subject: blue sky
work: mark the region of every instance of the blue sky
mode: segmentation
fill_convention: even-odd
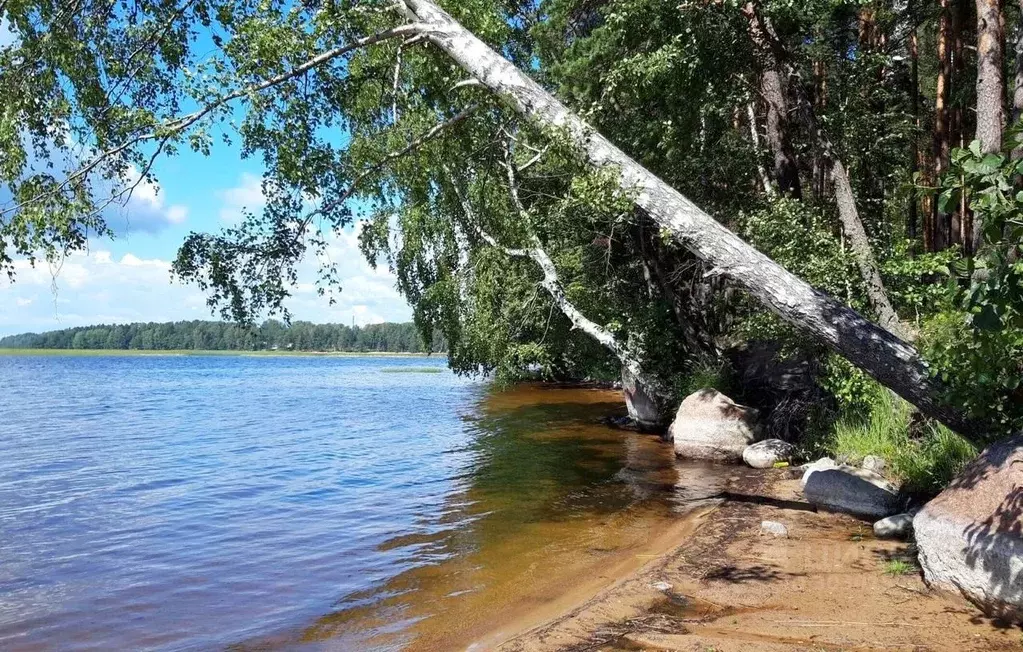
[[[18,272],[13,285],[5,277],[0,280],[0,335],[31,331],[42,331],[89,324],[214,318],[197,288],[170,282],[169,265],[185,236],[192,231],[215,231],[239,218],[243,209],[258,211],[262,205],[259,162],[242,160],[237,150],[221,144],[208,158],[185,150],[178,157],[162,159],[154,168],[159,184],[141,184],[127,204],[108,215],[108,223],[116,233],[115,239],[93,239],[87,251],[71,256],[56,268],[43,261],[31,269],[25,260],[17,262]],[[409,320],[412,312],[395,289],[395,279],[384,266],[374,270],[367,264],[357,248],[357,225],[337,234],[329,250],[330,259],[338,264],[343,287],[333,306],[315,293],[316,259],[305,260],[300,268],[299,284],[288,304],[294,319],[361,324]],[[0,47],[11,35],[0,23]]]
[[[240,218],[243,209],[258,211],[262,204],[261,171],[224,147],[207,158],[189,152],[163,162],[156,171],[161,185],[140,184],[126,206],[120,207],[107,218],[117,235],[114,239],[93,239],[87,251],[71,256],[55,269],[43,261],[31,269],[25,261],[19,261],[15,283],[0,279],[0,334],[50,330],[99,323],[193,319],[212,319],[203,294],[195,287],[170,282],[169,265],[188,231],[214,231]],[[316,261],[312,256],[301,265],[299,283],[288,303],[294,319],[361,324],[409,320],[412,312],[395,289],[395,279],[384,265],[372,270],[358,249],[357,225],[335,235],[329,251],[330,259],[338,263],[343,288],[334,306],[315,293]]]

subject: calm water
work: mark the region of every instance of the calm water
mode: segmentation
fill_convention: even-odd
[[[417,373],[424,366],[444,369],[444,360],[292,357],[0,357],[0,649],[444,649],[464,646],[565,593],[567,585],[634,561],[694,503],[715,492],[705,468],[676,466],[669,449],[655,439],[604,428],[597,419],[620,408],[609,392],[522,387],[500,393],[448,373]]]

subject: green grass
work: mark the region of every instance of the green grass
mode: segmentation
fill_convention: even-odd
[[[367,357],[427,357],[427,353],[375,352],[324,352],[279,350],[275,351],[219,350],[135,350],[113,349],[32,349],[0,348],[0,355],[43,356],[209,356],[255,356],[262,357],[285,356]],[[444,357],[444,354],[429,354],[434,357]]]
[[[379,370],[384,373],[413,373],[436,374],[442,373],[446,370],[441,367],[389,367]]]
[[[925,422],[912,429],[912,415],[910,405],[879,386],[870,401],[870,406],[866,415],[844,415],[834,423],[827,446],[832,455],[844,457],[852,463],[859,463],[866,455],[876,455],[885,459],[889,465],[886,473],[899,482],[908,493],[923,495],[938,493],[979,452],[973,444],[938,423]]]
[[[674,378],[672,384],[672,389],[676,399],[676,403],[680,402],[690,395],[702,389],[711,388],[728,395],[731,389],[731,380],[728,367],[725,363],[718,361],[698,361],[687,372]]]
[[[884,574],[894,577],[914,574],[918,571],[914,565],[906,561],[899,559],[892,559],[884,563],[883,568]]]

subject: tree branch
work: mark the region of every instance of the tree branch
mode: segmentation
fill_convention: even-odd
[[[144,142],[152,140],[164,140],[184,131],[212,112],[236,99],[264,91],[301,75],[334,59],[359,49],[399,36],[423,33],[428,27],[419,23],[411,23],[373,34],[344,46],[325,51],[286,72],[227,94],[207,104],[197,111],[164,123],[149,132],[138,135],[97,155],[88,163],[67,177],[57,188],[40,194],[9,208],[0,210],[0,216],[6,215],[61,191],[70,184],[86,176],[106,160]]]
[[[322,215],[345,202],[353,196],[362,182],[372,175],[380,171],[393,161],[410,153],[435,137],[445,130],[461,122],[471,115],[478,107],[473,105],[445,121],[436,125],[408,143],[405,147],[388,153],[378,161],[358,174],[344,193],[336,199],[310,213],[307,220],[317,215]]]

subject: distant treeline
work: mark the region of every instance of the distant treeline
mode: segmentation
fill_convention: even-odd
[[[232,323],[208,321],[191,321],[102,325],[71,328],[43,333],[27,333],[0,338],[0,348],[67,349],[182,350],[279,350],[361,352],[446,352],[446,343],[438,333],[428,350],[413,323],[387,323],[351,327],[340,324],[320,324],[298,321],[288,325],[276,320],[269,320],[257,327],[247,327]]]

